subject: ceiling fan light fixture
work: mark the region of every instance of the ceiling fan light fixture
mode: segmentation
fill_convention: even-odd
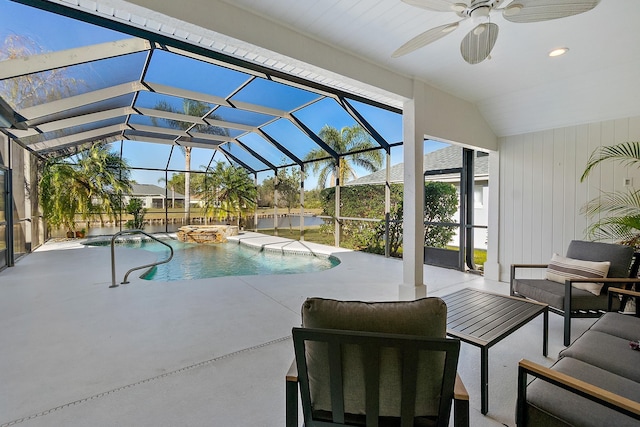
[[[523,5],[519,4],[512,4],[510,5],[504,9],[503,15],[506,16],[514,16],[520,13],[523,8]]]
[[[568,52],[569,50],[569,48],[563,47],[561,48],[557,48],[550,51],[548,55],[550,57],[556,57],[561,56]]]
[[[451,10],[457,13],[460,13],[465,11],[467,7],[467,5],[463,3],[456,3],[451,5]]]
[[[486,30],[486,25],[484,24],[480,24],[474,28],[473,31],[474,35],[479,36]]]
[[[470,12],[470,17],[475,20],[478,19],[483,19],[488,17],[490,13],[492,7],[485,5],[477,7]]]

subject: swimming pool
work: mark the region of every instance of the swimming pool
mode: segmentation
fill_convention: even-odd
[[[175,240],[163,240],[174,248],[174,258],[168,263],[156,266],[141,276],[144,280],[165,281],[173,281],[230,276],[291,274],[322,271],[332,268],[341,262],[336,258],[331,257],[297,254],[290,254],[274,251],[255,249],[248,246],[236,243],[208,244],[186,243]],[[158,253],[158,260],[166,259],[168,255],[168,248],[156,242],[142,239],[135,239],[115,243],[119,246],[142,249]],[[110,240],[85,243],[88,245],[101,246],[109,246]]]

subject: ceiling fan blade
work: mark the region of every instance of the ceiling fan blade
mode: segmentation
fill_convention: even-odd
[[[454,6],[458,5],[458,6],[462,5],[466,7],[466,4],[459,2],[453,2],[445,0],[402,0],[404,3],[421,8],[433,11],[444,12],[450,12],[455,11]]]
[[[502,10],[504,18],[512,22],[519,23],[537,22],[562,18],[586,12],[594,8],[599,4],[600,0],[515,0]]]
[[[481,62],[488,57],[496,42],[498,34],[498,25],[491,23],[482,23],[477,26],[468,33],[462,41],[460,48],[463,58],[470,64],[476,64]]]
[[[407,42],[395,51],[391,56],[395,58],[405,55],[429,44],[441,38],[454,31],[459,25],[459,21],[444,25],[435,27],[420,34]]]

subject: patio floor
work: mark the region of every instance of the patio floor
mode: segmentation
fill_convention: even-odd
[[[162,283],[131,277],[130,283],[110,290],[111,274],[109,247],[85,247],[75,242],[48,243],[0,273],[0,427],[18,424],[26,426],[284,426],[284,376],[292,360],[291,328],[300,324],[300,307],[307,296],[364,300],[395,300],[402,277],[402,261],[310,243],[297,243],[247,232],[239,238],[261,245],[278,246],[335,254],[342,262],[337,267],[323,272],[287,275],[230,277]],[[514,426],[517,362],[523,357],[550,366],[562,347],[562,318],[551,314],[549,329],[549,356],[542,357],[542,318],[537,318],[490,349],[489,414],[480,415],[480,350],[463,343],[458,370],[471,396],[471,426]],[[508,294],[508,285],[457,271],[427,266],[423,268],[429,296],[440,296],[467,287]],[[154,260],[154,255],[143,250],[118,248],[116,254],[119,280],[128,269]],[[575,319],[573,330],[574,338],[592,323],[593,319]]]

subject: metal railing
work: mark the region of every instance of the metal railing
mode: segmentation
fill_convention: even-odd
[[[153,236],[141,230],[135,229],[131,230],[120,231],[112,236],[110,245],[111,249],[111,259],[112,281],[111,289],[119,286],[116,282],[115,257],[115,240],[122,235],[141,234],[168,247],[170,251],[170,255],[167,259],[153,263],[133,268],[127,271],[121,284],[128,284],[128,275],[133,271],[152,267],[169,262],[173,258],[174,252],[173,248],[168,244]]]

